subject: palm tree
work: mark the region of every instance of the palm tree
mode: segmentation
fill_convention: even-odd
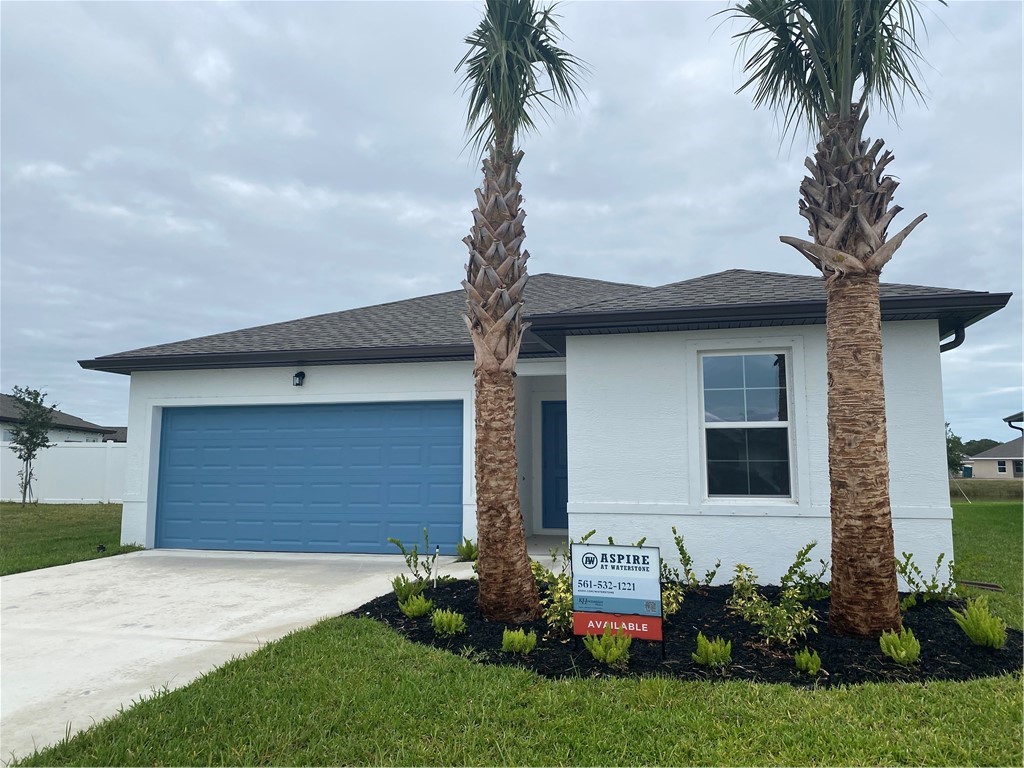
[[[890,504],[879,297],[879,272],[926,214],[921,214],[895,236],[887,237],[887,227],[901,208],[890,204],[899,182],[884,173],[894,155],[882,151],[883,141],[862,138],[870,101],[895,116],[906,95],[924,96],[915,79],[921,54],[914,36],[924,24],[915,0],[748,0],[726,11],[746,25],[736,36],[742,48],[754,48],[742,69],[749,77],[739,90],[753,87],[754,106],[775,109],[784,117],[785,132],[801,124],[821,134],[814,156],[804,162],[810,173],[801,184],[800,216],[806,217],[813,242],[786,236],[779,239],[795,248],[825,275],[829,460],[832,542],[832,595],[828,626],[837,633],[872,636],[901,628]]]
[[[465,318],[474,346],[475,403],[479,605],[486,618],[516,623],[536,618],[540,612],[538,593],[530,566],[519,499],[515,435],[515,368],[526,324],[522,320],[529,253],[521,248],[525,235],[520,182],[517,177],[524,152],[516,146],[520,135],[536,127],[532,114],[551,105],[576,106],[583,63],[556,45],[560,30],[553,14],[554,6],[536,10],[531,0],[487,0],[484,17],[475,31],[464,40],[471,47],[456,68],[464,72],[463,85],[469,96],[467,130],[472,146],[483,153],[483,183],[477,191],[471,234],[463,239],[469,251],[465,288],[467,305]]]

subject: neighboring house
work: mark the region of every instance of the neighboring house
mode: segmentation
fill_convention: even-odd
[[[722,559],[721,581],[738,561],[754,567],[764,581],[777,581],[802,545],[817,539],[814,557],[828,557],[830,536],[823,280],[816,277],[734,270],[653,288],[547,274],[531,277],[526,296],[530,323],[517,369],[517,433],[521,499],[527,533],[581,536],[592,529],[623,544],[645,537],[673,559],[672,525],[683,534],[698,569]],[[132,375],[122,540],[151,547],[292,551],[396,552],[388,536],[413,544],[429,526],[430,542],[450,553],[461,536],[476,538],[472,348],[463,319],[464,294],[450,292],[166,344],[80,361],[84,368]],[[940,340],[955,336],[944,348],[963,342],[963,329],[1003,307],[1011,295],[890,284],[882,285],[884,362],[896,551],[913,552],[918,563],[952,551],[940,363]]]
[[[127,443],[127,426],[123,426],[121,427],[106,427],[103,439],[104,442]]]
[[[1024,478],[1024,436],[994,447],[966,460],[965,465],[972,468],[972,477],[980,479],[999,479]]]
[[[48,434],[51,443],[76,442],[102,442],[108,429],[55,409],[52,415],[54,424]],[[0,437],[4,443],[12,439],[11,427],[21,422],[20,411],[17,406],[17,401],[12,395],[0,394]]]

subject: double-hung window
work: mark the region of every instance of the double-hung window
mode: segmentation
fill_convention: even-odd
[[[998,460],[997,463],[997,473],[1006,473],[1007,469],[1006,462],[1005,460]]]
[[[706,467],[707,497],[791,497],[790,427],[787,370],[787,355],[782,352],[734,354],[704,353],[701,358],[703,429]]]

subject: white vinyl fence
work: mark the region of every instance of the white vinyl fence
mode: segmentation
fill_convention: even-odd
[[[70,503],[121,502],[123,493],[127,444],[108,442],[104,443],[60,443],[40,451],[34,463],[33,497],[42,503]],[[0,500],[21,500],[18,473],[22,464],[10,447],[11,443],[0,443]]]

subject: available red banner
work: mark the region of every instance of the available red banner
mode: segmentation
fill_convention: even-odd
[[[603,613],[579,612],[573,612],[573,629],[575,635],[599,635],[604,633],[606,627],[611,627],[612,633],[622,629],[625,633],[637,639],[663,641],[662,617],[640,616]]]

